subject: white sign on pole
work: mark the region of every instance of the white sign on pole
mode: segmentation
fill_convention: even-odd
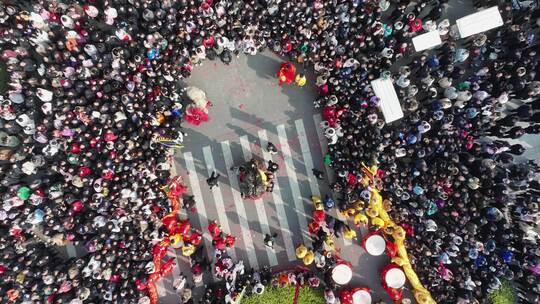
[[[371,85],[376,96],[380,99],[379,106],[384,116],[386,123],[389,123],[396,120],[401,119],[404,115],[396,92],[391,79],[386,79],[380,78],[375,80],[371,81]]]
[[[442,42],[438,30],[433,30],[435,31],[430,31],[426,33],[412,38],[412,41],[416,51],[418,52],[421,51],[434,47],[441,44]]]
[[[489,8],[456,20],[457,27],[458,27],[461,38],[468,37],[503,25],[504,23],[501,15],[497,6]]]

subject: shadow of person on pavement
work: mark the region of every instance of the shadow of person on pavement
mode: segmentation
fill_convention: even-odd
[[[277,83],[277,72],[281,63],[279,60],[270,57],[266,55],[260,54],[255,55],[257,56],[247,56],[247,65],[251,68],[256,71],[257,76],[267,79],[275,78]]]
[[[306,77],[307,81],[305,87],[299,87],[295,84],[287,85],[285,84],[280,87],[281,93],[287,96],[289,104],[300,112],[308,110],[312,111],[311,103],[308,105],[304,105],[298,104],[304,100],[314,100],[317,96],[317,89],[315,85],[315,81],[316,77],[312,66],[303,67],[301,64],[296,63],[297,73],[303,73]],[[255,56],[247,56],[247,65],[254,70],[259,77],[266,79],[275,79],[276,84],[278,83],[277,74],[281,63],[287,61],[285,57],[277,59],[270,57],[271,55],[259,54]]]
[[[184,137],[184,144],[185,148],[175,150],[174,158],[175,163],[179,165],[181,171],[187,171],[185,164],[185,160],[183,160],[183,153],[191,152],[195,168],[200,179],[203,184],[205,179],[209,177],[207,165],[203,153],[200,152],[201,147],[209,147],[215,151],[221,151],[221,143],[193,129],[188,129],[188,136]],[[217,168],[210,168],[223,176],[219,179],[219,183],[235,189],[240,192],[240,190],[237,186],[233,187],[235,183],[231,183],[228,176],[228,170],[231,168],[223,168],[220,170]],[[229,144],[233,158],[233,165],[237,165],[240,164],[241,152],[241,145],[237,142],[229,141]],[[200,147],[196,150],[194,150],[189,147]]]
[[[239,109],[234,107],[230,107],[231,117],[238,120],[249,123],[249,124],[253,125],[253,129],[262,129],[274,134],[276,134],[276,125],[284,122],[280,120],[271,121],[267,119],[245,111]]]

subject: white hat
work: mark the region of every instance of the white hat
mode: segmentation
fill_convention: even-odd
[[[73,28],[74,26],[74,22],[72,18],[66,15],[62,15],[60,18],[60,20],[63,26],[69,28]]]
[[[46,25],[42,16],[33,12],[30,15],[31,23],[32,21],[32,26],[38,29],[40,29],[44,27]]]
[[[41,101],[48,102],[52,100],[53,96],[53,92],[47,90],[42,88],[38,88],[36,94]]]
[[[97,17],[98,13],[99,15],[99,10],[94,6],[90,5],[86,5],[83,7],[87,15],[93,18]]]

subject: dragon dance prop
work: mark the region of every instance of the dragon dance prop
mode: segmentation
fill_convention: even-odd
[[[172,209],[170,213],[163,217],[162,222],[167,229],[167,235],[160,242],[156,243],[152,249],[154,267],[154,271],[148,276],[146,284],[140,282],[136,282],[138,288],[147,290],[149,299],[151,304],[158,304],[158,295],[155,283],[164,276],[168,275],[172,272],[174,265],[174,258],[170,258],[166,262],[162,264],[162,261],[166,254],[169,246],[171,245],[171,239],[179,234],[184,235],[188,233],[190,228],[189,222],[187,220],[179,221],[175,218],[180,208],[180,205],[178,200],[182,194],[186,192],[187,188],[182,183],[180,177],[172,177],[167,185],[160,188],[166,192]]]
[[[375,185],[375,180],[379,170],[376,166],[368,167],[363,164],[362,170],[365,174],[362,182],[371,192],[371,196],[369,201],[369,205],[366,212],[370,218],[372,223],[382,228],[385,232],[393,237],[396,248],[396,255],[390,260],[402,268],[413,289],[413,294],[419,304],[437,304],[429,292],[421,283],[410,262],[404,242],[406,237],[405,229],[393,221],[383,206],[383,199]]]

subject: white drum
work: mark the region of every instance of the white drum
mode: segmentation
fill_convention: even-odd
[[[398,289],[404,286],[404,285],[406,281],[406,277],[403,271],[399,268],[392,268],[386,273],[385,278],[386,283],[388,287]]]
[[[379,235],[375,234],[370,236],[365,240],[365,249],[370,255],[377,256],[382,255],[384,252],[386,247],[386,243],[383,237]]]
[[[352,304],[370,304],[372,303],[372,299],[370,294],[368,291],[364,290],[359,290],[355,292],[352,297]]]
[[[341,264],[336,265],[332,271],[332,278],[335,283],[340,285],[344,285],[348,283],[349,283],[352,278],[353,273],[351,268],[348,264],[344,263],[339,263]]]

